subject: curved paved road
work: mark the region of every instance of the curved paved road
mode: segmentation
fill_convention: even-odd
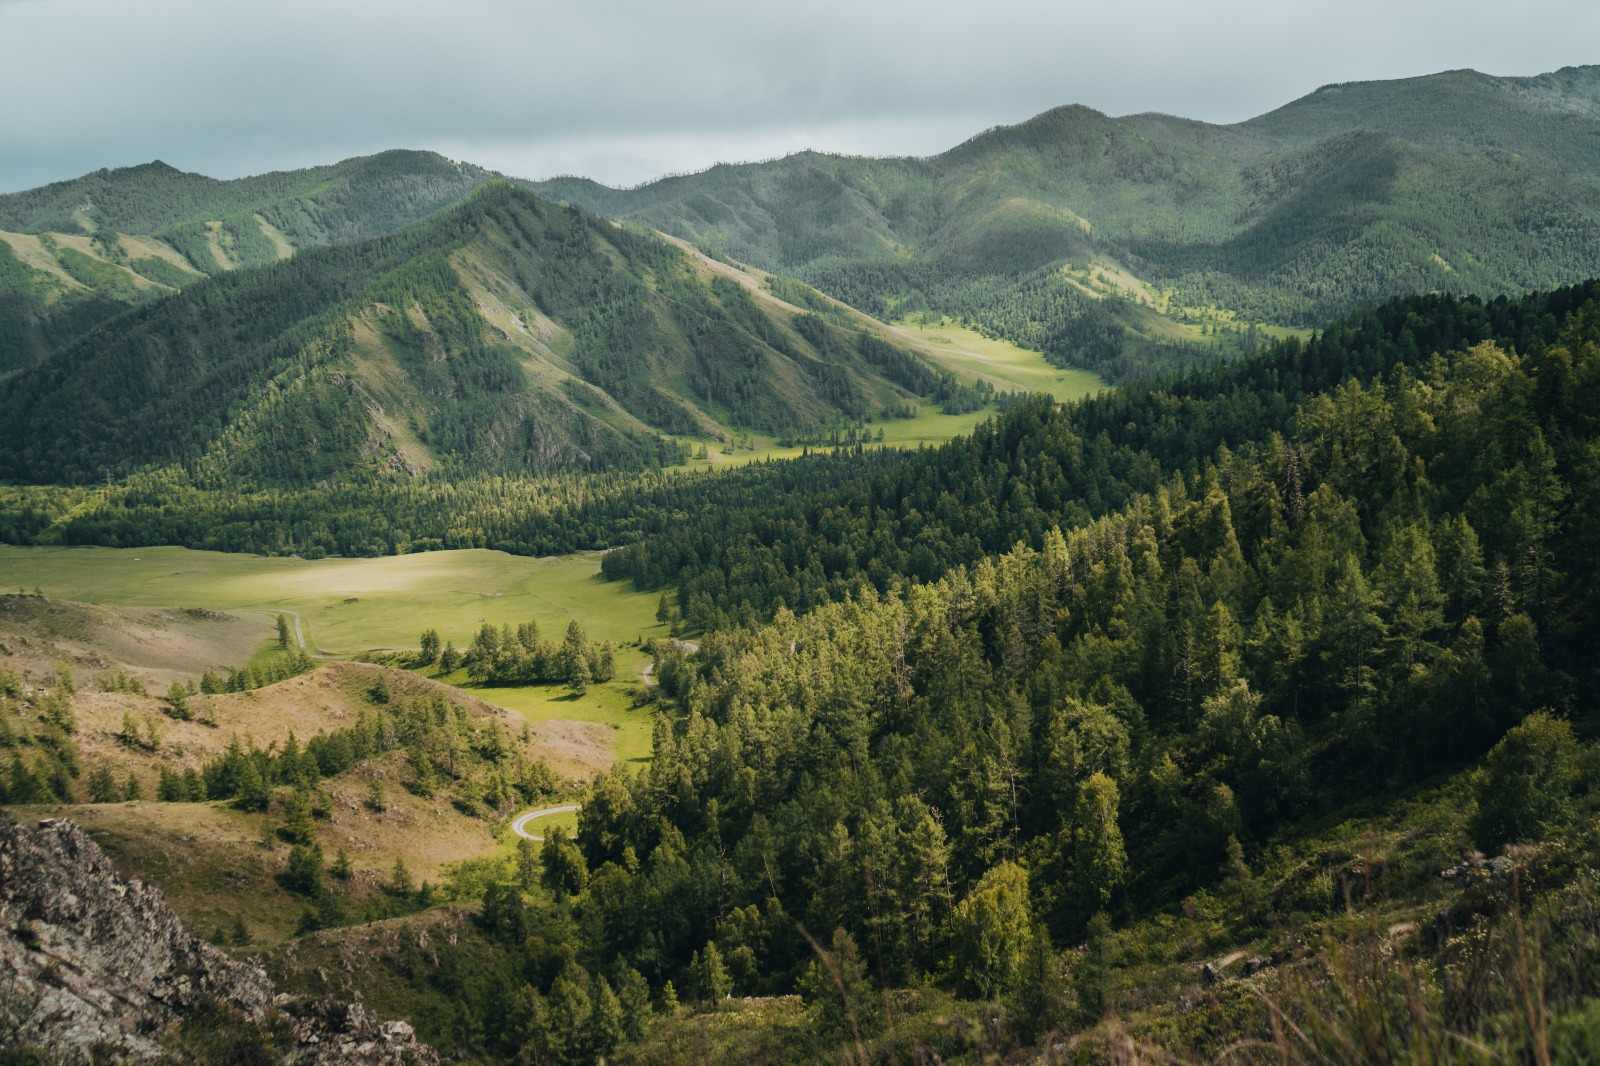
[[[655,665],[653,661],[647,665],[642,672],[643,681],[647,687],[657,687],[659,683],[655,681],[651,675]],[[699,646],[698,642],[683,640],[674,641],[689,654],[694,654],[698,652]]]
[[[526,828],[527,823],[542,817],[581,810],[581,805],[564,805],[554,807],[532,810],[517,817],[511,824],[511,829],[517,836],[537,842],[543,842],[543,837],[528,832]]]

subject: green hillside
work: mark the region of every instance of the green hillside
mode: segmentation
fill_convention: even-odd
[[[1312,326],[1390,296],[1419,291],[1514,293],[1577,281],[1600,269],[1600,69],[1586,66],[1532,78],[1498,78],[1463,70],[1404,81],[1333,85],[1249,122],[1223,127],[1156,114],[1113,118],[1080,106],[1056,108],[1017,126],[992,129],[941,155],[925,159],[845,158],[806,152],[768,163],[720,167],[623,191],[568,177],[534,185],[540,193],[653,226],[769,270],[792,273],[873,314],[892,317],[929,308],[1115,378],[1133,377],[1216,351],[1252,350],[1264,324]]]
[[[203,486],[306,485],[365,479],[496,472],[526,474],[650,466],[680,461],[680,444],[664,437],[720,438],[738,430],[800,432],[863,419],[914,414],[920,398],[938,397],[948,411],[976,410],[990,394],[880,338],[866,318],[820,303],[822,315],[776,300],[755,279],[637,230],[620,228],[576,208],[560,207],[500,182],[461,206],[389,238],[309,250],[270,267],[219,274],[117,319],[0,384],[0,477],[33,482],[99,482],[154,464],[179,464]]]
[[[159,162],[107,171],[0,197],[0,373],[36,360],[95,323],[134,305],[224,271],[273,263],[305,248],[391,234],[461,200],[496,174],[426,152],[392,151],[326,166],[225,181],[181,171]]]

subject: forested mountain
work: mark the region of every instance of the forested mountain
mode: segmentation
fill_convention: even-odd
[[[765,270],[793,274],[878,317],[939,312],[1119,382],[1260,345],[1263,325],[1310,327],[1390,296],[1419,291],[1513,293],[1570,283],[1600,271],[1600,68],[1580,67],[1528,78],[1500,78],[1462,70],[1400,81],[1334,84],[1250,121],[1223,127],[1154,113],[1113,118],[1080,106],[1063,106],[926,159],[845,158],[807,152],[764,164],[726,165],[621,191],[575,177],[526,184],[532,191],[616,218],[640,222]],[[0,197],[0,373],[43,357],[98,320],[225,270],[273,262],[302,248],[392,233],[458,201],[496,174],[429,153],[394,151],[317,168],[220,181],[151,162]]]
[[[768,163],[722,166],[621,191],[572,177],[537,183],[537,191],[616,217],[640,221],[766,269],[792,273],[881,318],[932,308],[1118,380],[1183,361],[1186,345],[1218,343],[1249,350],[1257,323],[1312,326],[1393,295],[1424,291],[1514,293],[1575,282],[1600,270],[1600,68],[1585,66],[1531,78],[1497,78],[1465,70],[1400,81],[1333,85],[1244,124],[1217,126],[1161,115],[1107,116],[1083,107],[1061,107],[1016,126],[993,129],[927,160],[848,158],[806,152]]]
[[[1268,401],[1241,420],[1238,446],[1207,445],[1154,464],[1155,490],[1133,492],[1103,515],[916,586],[857,593],[804,615],[706,638],[695,656],[668,655],[659,674],[682,716],[659,731],[650,768],[601,780],[582,814],[578,841],[589,877],[575,905],[586,951],[704,992],[714,955],[738,993],[803,992],[820,1046],[848,1044],[853,1033],[836,1004],[841,991],[875,1054],[887,1059],[915,1027],[919,996],[880,999],[880,990],[940,985],[1003,1016],[987,1047],[1019,1046],[1051,1027],[1084,1028],[1111,1011],[1110,987],[1153,1039],[1200,1058],[1263,1043],[1261,1061],[1414,1061],[1397,1049],[1468,1036],[1501,1057],[1580,1062],[1592,1030],[1593,942],[1582,908],[1595,842],[1576,817],[1594,805],[1592,755],[1577,743],[1597,728],[1595,492],[1600,485],[1600,306],[1590,302],[1565,318],[1558,338],[1522,351],[1471,334],[1567,311],[1565,298],[1507,316],[1442,301],[1318,351],[1292,347],[1255,370]],[[1319,827],[1399,808],[1398,796],[1488,752],[1485,770],[1425,804],[1433,821],[1345,868],[1348,850],[1317,851]],[[1245,939],[1274,927],[1278,951],[1257,966],[1291,968],[1285,978],[1177,998],[1171,966],[1205,935]],[[1336,948],[1316,939],[1348,913],[1409,914],[1419,901],[1431,931],[1390,925],[1379,972],[1342,970]],[[1462,979],[1459,967],[1506,966],[1519,905],[1544,959],[1533,976]],[[1501,851],[1496,870],[1525,872],[1522,887],[1490,889],[1460,850]],[[1191,390],[1189,401],[1239,410],[1229,381]],[[1067,961],[1078,996],[1067,999],[1051,945],[1086,945]],[[1408,333],[1444,341],[1396,360],[1385,349]],[[1545,1014],[1507,1017],[1516,994],[1539,995]],[[1381,904],[1371,882],[1397,866]],[[1341,362],[1340,381],[1305,387]],[[1019,469],[1011,482],[1020,494],[1037,480]]]
[[[0,373],[36,359],[97,321],[220,272],[273,263],[303,248],[391,234],[461,200],[496,174],[426,152],[392,151],[326,166],[225,181],[177,170],[161,162],[101,172],[23,192],[0,195]]]
[[[275,265],[218,275],[105,323],[37,365],[0,382],[0,477],[33,482],[99,482],[155,464],[180,464],[195,484],[209,488],[286,487],[438,472],[531,474],[658,465],[681,458],[680,445],[662,434],[717,436],[735,427],[774,433],[907,410],[914,397],[940,394],[948,405],[986,403],[988,398],[878,337],[867,319],[840,311],[821,316],[775,299],[752,277],[679,248],[651,233],[623,227],[499,183],[479,191],[468,203],[393,236],[306,251]]]

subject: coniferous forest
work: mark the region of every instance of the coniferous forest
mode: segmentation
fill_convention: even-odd
[[[1550,85],[1456,73],[1421,88],[1359,87],[1207,134],[1065,108],[921,161],[798,156],[616,190],[568,178],[529,188],[413,152],[229,183],[146,167],[0,198],[0,346],[0,540],[18,550],[176,546],[284,559],[376,559],[483,548],[524,558],[597,553],[581,597],[659,598],[653,636],[603,640],[578,622],[491,622],[495,588],[456,588],[408,646],[320,652],[285,606],[265,647],[150,686],[96,658],[228,620],[226,612],[94,614],[37,590],[1,597],[0,801],[25,818],[81,817],[124,867],[160,853],[165,890],[230,954],[259,957],[276,986],[297,997],[361,999],[457,1063],[1591,1062],[1600,1050],[1600,281],[1579,108],[1518,126],[1504,95]],[[885,323],[920,316],[1010,341],[1048,367],[1093,368],[1108,387],[1078,400],[1003,391]],[[78,211],[169,265],[125,280],[117,253],[82,254],[80,288],[52,295],[6,250],[72,227]],[[163,1050],[174,1062],[293,1061],[292,1036],[266,1028],[208,1044],[212,1022],[174,1021]],[[433,878],[371,867],[383,833],[442,842]],[[34,1009],[0,993],[0,1063],[55,1061],[26,1040]],[[170,859],[208,832],[250,852],[223,876]],[[898,448],[883,426],[965,417],[943,443]],[[1473,256],[1454,277],[1416,267],[1419,232]],[[694,469],[706,449],[761,436],[770,453]],[[997,185],[978,206],[947,194],[984,167]],[[227,233],[233,262],[180,279]],[[51,941],[22,916],[6,936],[33,953]],[[888,259],[863,232],[904,239]]]

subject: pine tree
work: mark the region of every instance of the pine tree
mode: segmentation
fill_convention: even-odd
[[[623,1010],[619,999],[603,976],[595,975],[590,995],[592,1007],[590,1018],[588,1045],[591,1054],[603,1060],[610,1055],[622,1041],[624,1034]]]
[[[586,863],[582,853],[570,839],[562,827],[557,826],[549,831],[540,851],[541,882],[559,902],[581,893],[587,884],[588,872]]]
[[[618,991],[618,998],[622,1013],[623,1036],[629,1042],[638,1042],[644,1038],[653,1013],[648,982],[636,969],[628,968],[623,974]]]
[[[271,793],[270,786],[266,783],[254,758],[244,757],[239,762],[236,797],[236,805],[243,810],[265,811],[270,801]]]
[[[120,793],[109,767],[101,766],[90,774],[86,783],[89,796],[92,803],[114,803],[120,798]]]
[[[525,892],[531,892],[540,884],[540,867],[538,859],[538,850],[533,841],[519,836],[516,847],[515,866],[517,884]]]
[[[1079,1010],[1085,1023],[1092,1024],[1104,1016],[1108,1006],[1108,985],[1113,962],[1111,955],[1111,923],[1103,911],[1093,917],[1088,924],[1085,948],[1073,976],[1073,984]]]
[[[1080,923],[1095,913],[1104,910],[1127,876],[1127,860],[1118,820],[1119,795],[1115,782],[1104,774],[1096,773],[1087,780],[1080,792],[1073,818],[1073,883],[1074,909]]]
[[[296,845],[291,848],[283,877],[285,886],[291,891],[313,898],[321,895],[325,889],[325,872],[323,856],[319,845]]]
[[[708,941],[703,949],[691,956],[690,971],[695,983],[697,996],[700,1002],[713,1007],[731,994],[732,982],[721,954],[714,942]]]
[[[297,789],[290,793],[284,808],[284,821],[279,831],[280,836],[292,844],[309,845],[315,841],[315,830],[312,822],[310,797],[303,789]]]
[[[410,896],[415,890],[415,884],[411,873],[403,858],[397,855],[392,869],[388,889],[393,894],[399,896]]]
[[[166,697],[166,701],[168,705],[168,714],[173,718],[184,721],[192,719],[193,715],[188,702],[188,691],[181,682],[174,680],[169,687]]]
[[[845,929],[836,928],[829,950],[816,949],[819,956],[808,965],[800,980],[799,989],[806,1004],[810,1023],[820,1036],[834,1043],[857,1038],[877,1031],[880,1011],[879,997],[872,987],[855,941]]]

